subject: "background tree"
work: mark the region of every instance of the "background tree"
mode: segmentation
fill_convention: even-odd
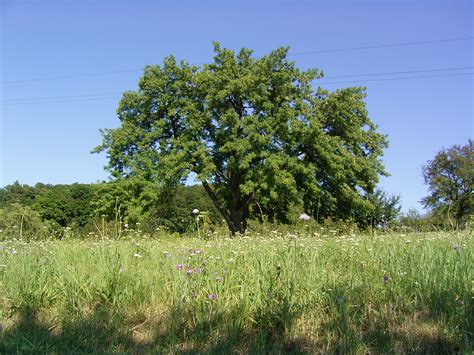
[[[86,225],[94,211],[92,203],[95,197],[94,191],[97,185],[89,184],[54,185],[38,183],[35,186],[23,185],[17,182],[0,189],[0,208],[8,209],[12,209],[15,203],[24,207],[29,207],[37,212],[43,221],[49,221],[58,226],[65,227],[77,227],[81,228]]]
[[[430,194],[421,201],[426,207],[431,208],[436,215],[447,218],[451,226],[464,224],[474,212],[474,143],[470,139],[467,144],[463,146],[455,145],[450,148],[442,150],[436,154],[435,158],[427,163],[423,168],[423,173],[424,181],[428,186]]]
[[[131,178],[129,179],[121,179],[111,182],[96,185],[95,196],[92,206],[94,217],[101,219],[103,217],[108,221],[112,221],[118,225],[129,224],[131,227],[140,222],[148,215],[150,209],[156,202],[158,197],[156,189],[152,186],[150,182],[142,179]]]
[[[182,62],[178,64],[172,56],[165,59],[163,66],[148,66],[140,80],[138,90],[126,92],[120,102],[117,113],[121,123],[120,128],[103,130],[104,141],[94,152],[106,151],[109,159],[108,168],[115,177],[137,177],[156,182],[165,190],[185,181],[192,172],[200,181],[232,232],[244,232],[253,204],[258,203],[281,219],[292,203],[302,203],[307,211],[315,214],[318,201],[322,204],[318,210],[322,218],[325,214],[340,217],[350,216],[353,208],[360,209],[371,205],[363,195],[372,193],[380,175],[385,173],[379,158],[387,144],[385,137],[376,132],[376,127],[368,117],[364,101],[365,95],[362,88],[349,88],[331,93],[311,87],[313,80],[323,75],[316,69],[302,71],[286,59],[288,48],[280,48],[258,59],[252,58],[252,51],[243,49],[237,53],[214,44],[215,55],[213,63],[199,67]]]
[[[183,233],[196,228],[196,216],[192,214],[192,209],[197,209],[201,212],[207,213],[208,217],[215,225],[219,225],[222,218],[219,212],[215,207],[203,187],[199,185],[191,186],[177,186],[175,193],[161,193],[156,202],[151,208],[147,216],[143,219],[143,230],[151,232],[159,227],[164,227],[173,232]]]
[[[191,212],[195,208],[207,213],[210,219],[218,224],[222,218],[202,186],[198,185],[190,186],[177,186],[176,191],[164,191],[160,194],[151,182],[141,179],[120,179],[108,183],[86,184],[55,185],[38,183],[34,186],[24,185],[17,182],[0,189],[0,229],[14,231],[22,224],[17,221],[23,214],[24,237],[32,230],[27,218],[34,214],[44,227],[42,231],[43,235],[47,232],[60,232],[63,227],[68,227],[79,232],[97,232],[97,225],[101,226],[103,218],[108,226],[117,228],[118,223],[122,226],[126,223],[133,229],[137,222],[141,223],[141,229],[146,232],[153,232],[159,227],[164,226],[172,232],[184,232],[196,227],[195,218]]]
[[[9,205],[15,203],[20,204],[24,206],[30,206],[34,203],[35,197],[35,188],[31,186],[27,185],[21,184],[16,180],[14,183],[6,186],[0,189],[0,206],[4,206]]]
[[[365,212],[366,223],[373,228],[379,227],[388,228],[396,219],[400,214],[401,207],[400,204],[400,196],[394,195],[389,195],[381,189],[377,189],[374,193],[366,195],[371,203],[372,208],[368,210],[368,213]]]
[[[48,220],[56,222],[60,227],[66,227],[71,219],[72,219],[74,206],[66,192],[66,187],[59,185],[58,188],[53,189],[51,188],[43,191],[36,196],[34,204],[32,206],[33,209],[38,212],[43,220]]]

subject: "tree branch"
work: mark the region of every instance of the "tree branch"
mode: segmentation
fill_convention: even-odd
[[[218,198],[212,189],[207,181],[202,181],[202,184],[204,188],[208,194],[211,198],[215,206],[224,218],[227,223],[230,227],[235,227],[232,221],[228,212],[221,204],[218,199]]]

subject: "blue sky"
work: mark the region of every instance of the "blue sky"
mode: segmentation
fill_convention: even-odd
[[[169,53],[193,63],[209,62],[212,57],[212,41],[217,40],[225,47],[236,49],[243,47],[254,49],[256,57],[280,46],[290,46],[290,53],[469,37],[474,37],[472,2],[459,0],[365,1],[222,1],[41,1],[3,0],[0,6],[1,16],[0,167],[0,187],[15,181],[28,184],[52,183],[94,182],[107,179],[108,174],[102,169],[106,162],[105,154],[93,155],[89,151],[101,142],[100,128],[118,127],[115,111],[121,92],[136,88],[140,70],[110,74],[77,76],[83,74],[139,69],[149,64],[159,64]],[[454,76],[319,85],[331,90],[341,87],[360,85],[367,86],[367,106],[371,118],[388,137],[390,145],[382,159],[391,176],[382,179],[381,185],[387,192],[401,195],[403,210],[422,207],[418,202],[426,193],[420,168],[443,147],[466,143],[473,135],[473,75]],[[350,75],[467,67],[473,67],[473,40],[294,56],[293,60],[302,68],[316,67],[322,69],[327,77]],[[474,68],[439,72],[319,80],[327,82],[474,72]],[[36,81],[31,79],[64,78]]]

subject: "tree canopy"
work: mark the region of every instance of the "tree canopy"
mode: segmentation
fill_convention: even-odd
[[[279,48],[260,58],[253,58],[251,50],[245,49],[235,52],[214,43],[215,56],[212,63],[200,66],[191,65],[184,61],[178,63],[173,56],[167,57],[162,65],[147,66],[136,90],[124,93],[117,111],[121,127],[102,130],[104,141],[94,152],[106,151],[109,161],[107,167],[116,178],[135,176],[155,182],[164,189],[184,183],[191,173],[202,184],[233,233],[244,231],[252,209],[258,203],[259,209],[281,220],[291,204],[300,204],[305,211],[319,218],[350,218],[355,212],[374,207],[367,196],[373,192],[380,175],[385,173],[380,157],[387,144],[386,137],[378,133],[366,110],[364,88],[355,87],[337,90],[333,92],[313,87],[313,81],[323,76],[317,68],[304,71],[287,59],[288,48]]]
[[[448,219],[453,224],[461,225],[466,222],[471,214],[474,214],[474,142],[470,140],[465,146],[455,145],[447,149],[442,150],[431,160],[423,167],[423,173],[424,181],[428,186],[430,194],[421,201],[425,206],[432,209],[435,214],[441,215]],[[450,220],[454,217],[454,221]]]

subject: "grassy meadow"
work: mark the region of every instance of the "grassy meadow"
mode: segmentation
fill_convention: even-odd
[[[197,352],[220,353],[467,353],[473,350],[474,295],[473,290],[473,236],[467,232],[441,232],[421,234],[344,234],[329,231],[289,233],[267,230],[261,233],[253,232],[240,237],[231,238],[218,234],[208,238],[177,237],[163,233],[154,238],[145,238],[134,232],[126,233],[119,239],[73,239],[25,242],[14,240],[0,242],[0,278],[1,316],[0,353],[139,352],[192,353]]]

